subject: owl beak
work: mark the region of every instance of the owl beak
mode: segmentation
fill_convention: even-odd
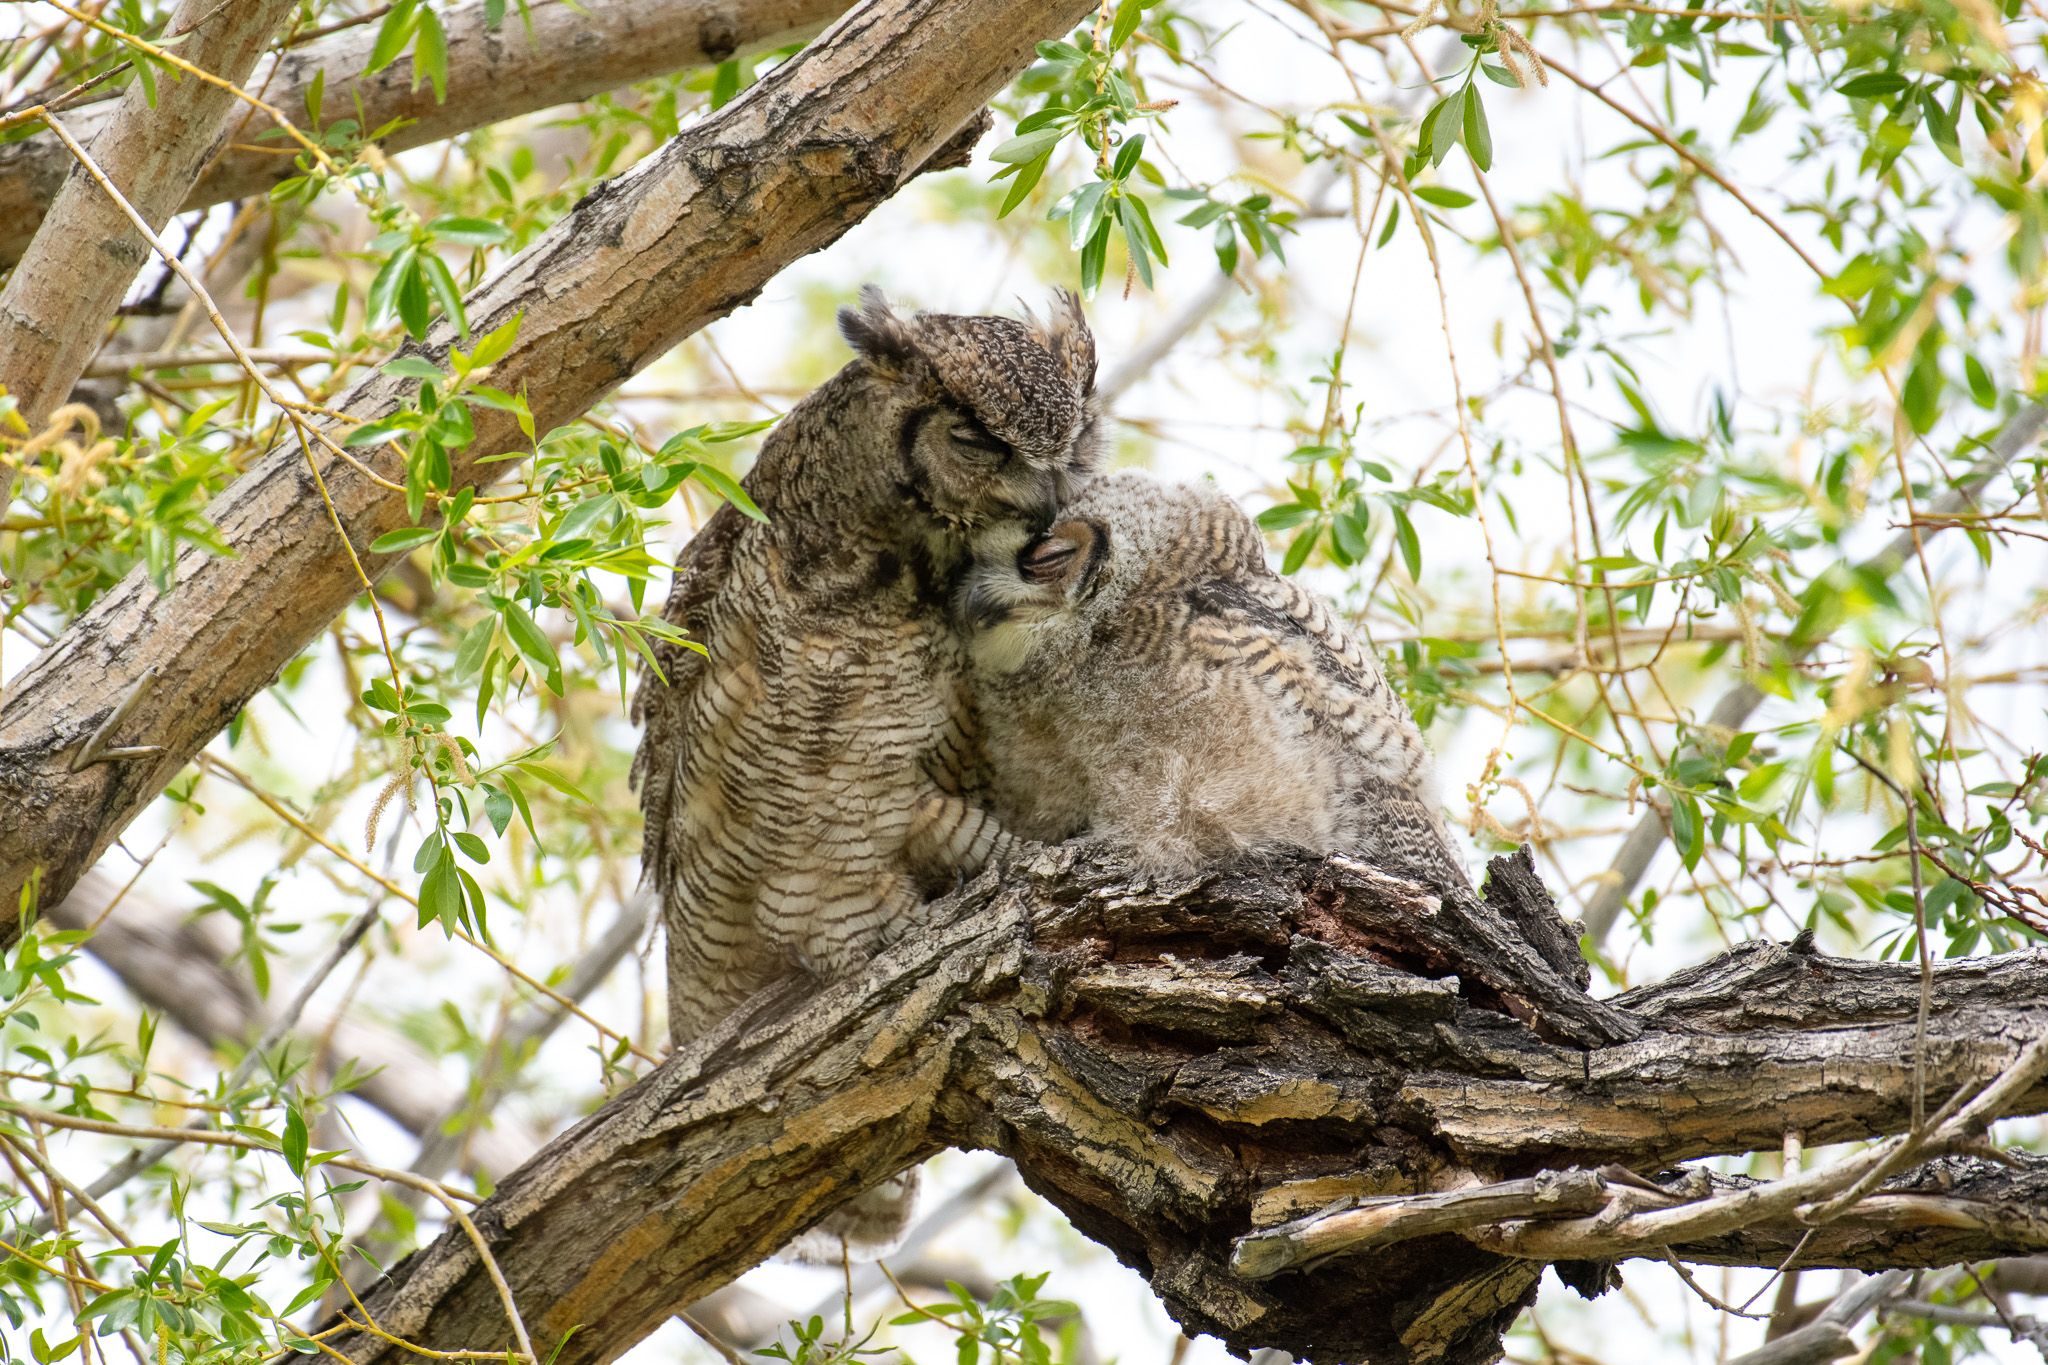
[[[1016,508],[1017,512],[1032,532],[1040,534],[1052,525],[1060,509],[1059,491],[1049,486],[1038,490],[1035,496]]]
[[[1000,624],[1010,616],[1011,604],[1003,595],[993,591],[980,582],[972,582],[968,588],[961,604],[961,612],[969,631],[986,631]]]

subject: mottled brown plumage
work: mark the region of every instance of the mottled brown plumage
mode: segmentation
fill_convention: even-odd
[[[1129,473],[1094,481],[1043,538],[1001,527],[981,535],[960,604],[990,762],[994,810],[1013,834],[1046,842],[1087,834],[1157,873],[1183,873],[1245,849],[1284,845],[1357,854],[1445,893],[1469,894],[1471,885],[1439,814],[1429,753],[1407,709],[1387,684],[1371,651],[1352,638],[1323,599],[1269,568],[1257,529],[1240,508],[1213,486],[1167,484]]]
[[[645,677],[635,707],[645,728],[635,767],[645,819],[644,869],[661,897],[667,930],[671,1037],[679,1045],[697,1036],[766,983],[799,970],[825,979],[850,972],[912,923],[927,898],[989,852],[1000,832],[968,797],[980,787],[979,752],[961,644],[947,612],[973,534],[1000,524],[1042,528],[1094,465],[1094,344],[1073,296],[1061,295],[1047,320],[897,314],[872,290],[839,320],[857,359],[792,410],[768,437],[744,486],[769,519],[764,525],[723,507],[694,539],[677,571],[665,614],[705,651],[665,647],[657,655],[665,678]]]

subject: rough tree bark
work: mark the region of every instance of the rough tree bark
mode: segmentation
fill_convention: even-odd
[[[785,264],[834,240],[921,169],[964,157],[963,129],[1032,56],[1036,41],[1062,33],[1094,9],[1086,0],[871,0],[741,97],[590,197],[465,301],[473,327],[485,331],[522,316],[518,344],[493,370],[494,385],[526,393],[541,431],[570,420],[684,337],[751,298]],[[361,590],[303,454],[293,445],[266,459],[220,496],[208,511],[236,558],[184,552],[176,562],[177,591],[161,596],[138,567],[34,660],[0,701],[0,941],[12,940],[20,889],[39,869],[42,899],[57,901],[144,804]],[[403,496],[318,453],[335,514],[374,577],[399,559],[366,552],[376,536],[408,524]],[[525,444],[510,415],[479,409],[476,440],[455,459],[457,488],[505,469],[476,461]],[[390,413],[410,395],[412,382],[381,373],[355,386],[333,405],[362,421]],[[154,754],[72,768],[89,740],[107,726],[106,742]],[[454,338],[444,322],[413,352],[440,361]],[[372,457],[384,478],[403,479],[397,455],[386,449]]]
[[[573,8],[564,0],[538,0],[530,6],[531,33],[514,12],[494,30],[485,23],[484,4],[477,0],[441,15],[448,41],[448,77],[445,101],[415,75],[409,54],[376,73],[365,73],[378,29],[372,24],[345,30],[287,49],[259,65],[245,86],[293,118],[302,118],[314,76],[326,72],[322,110],[326,121],[359,117],[366,133],[399,119],[406,122],[378,142],[387,151],[401,151],[652,77],[807,38],[846,8],[845,0],[638,0]],[[19,258],[74,162],[56,138],[44,134],[0,148],[0,266]],[[269,121],[254,110],[235,120],[236,135],[180,203],[191,210],[264,191],[297,171],[287,144],[257,139]],[[88,143],[113,113],[113,101],[103,101],[64,115],[68,127]]]
[[[563,1365],[611,1360],[675,1309],[727,1283],[844,1200],[946,1144],[1012,1156],[1029,1184],[1145,1276],[1186,1330],[1217,1334],[1238,1352],[1273,1346],[1310,1361],[1487,1362],[1548,1261],[1587,1289],[1608,1275],[1584,1256],[1663,1255],[1727,1264],[1778,1265],[1806,1235],[1802,1266],[1912,1267],[2048,1248],[2048,1161],[2008,1153],[2009,1165],[1925,1150],[1839,1217],[1817,1223],[1816,1205],[1847,1183],[1810,1175],[1803,1197],[1670,1164],[1706,1154],[1777,1149],[1790,1127],[1814,1143],[1900,1131],[1910,1120],[1917,982],[1911,966],[1830,960],[1802,946],[1752,945],[1616,1002],[1643,1026],[1638,1038],[1585,1051],[1544,1041],[1544,1023],[1582,984],[1561,953],[1547,978],[1524,971],[1507,991],[1492,941],[1449,945],[1430,928],[1441,908],[1426,892],[1342,859],[1258,861],[1183,883],[1153,885],[1065,850],[965,889],[860,977],[826,989],[772,991],[567,1133],[506,1181],[474,1217],[542,1355],[569,1333]],[[1929,1106],[1975,1097],[1997,1077],[2000,1114],[2048,1109],[2048,950],[1940,965],[1925,1058]],[[383,1331],[439,1349],[499,1350],[509,1341],[500,1302],[466,1236],[453,1231],[396,1268],[364,1302]],[[1496,859],[1488,893],[1498,942],[1554,916],[1526,858]],[[1623,1214],[1684,1215],[1709,1234],[1615,1244]],[[329,1341],[361,1365],[396,1365],[407,1353],[375,1336],[342,1334]]]
[[[148,246],[102,187],[74,166],[49,204],[47,232],[39,232],[0,293],[0,378],[30,425],[39,426],[68,396],[100,342],[102,330],[148,254]],[[90,144],[95,161],[153,230],[161,228],[181,205],[227,131],[235,99],[220,87],[189,78],[161,81],[153,92],[138,81],[127,90]],[[254,0],[226,7],[211,0],[183,0],[173,15],[167,32],[186,35],[181,57],[237,85],[245,79],[297,0]],[[0,466],[0,511],[6,506],[12,471]]]

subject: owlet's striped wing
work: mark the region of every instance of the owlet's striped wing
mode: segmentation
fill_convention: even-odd
[[[1205,583],[1193,595],[1198,607],[1191,634],[1195,647],[1217,666],[1247,670],[1276,705],[1291,709],[1343,748],[1343,790],[1332,795],[1346,807],[1345,826],[1355,847],[1380,865],[1449,893],[1471,891],[1470,879],[1438,812],[1430,755],[1409,711],[1387,682],[1371,652],[1350,633],[1323,599],[1293,581],[1260,567],[1254,571]]]

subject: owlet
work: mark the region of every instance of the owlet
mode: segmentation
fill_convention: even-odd
[[[1259,532],[1241,509],[1220,491],[1126,474],[1095,480],[1040,537],[1011,526],[983,533],[959,605],[990,762],[993,809],[1014,835],[1054,842],[1086,832],[1149,871],[1177,874],[1262,845],[1355,853],[1447,894],[1471,885],[1438,812],[1430,756],[1408,710],[1389,687],[1370,651],[1351,638],[1324,600],[1268,568]]]

